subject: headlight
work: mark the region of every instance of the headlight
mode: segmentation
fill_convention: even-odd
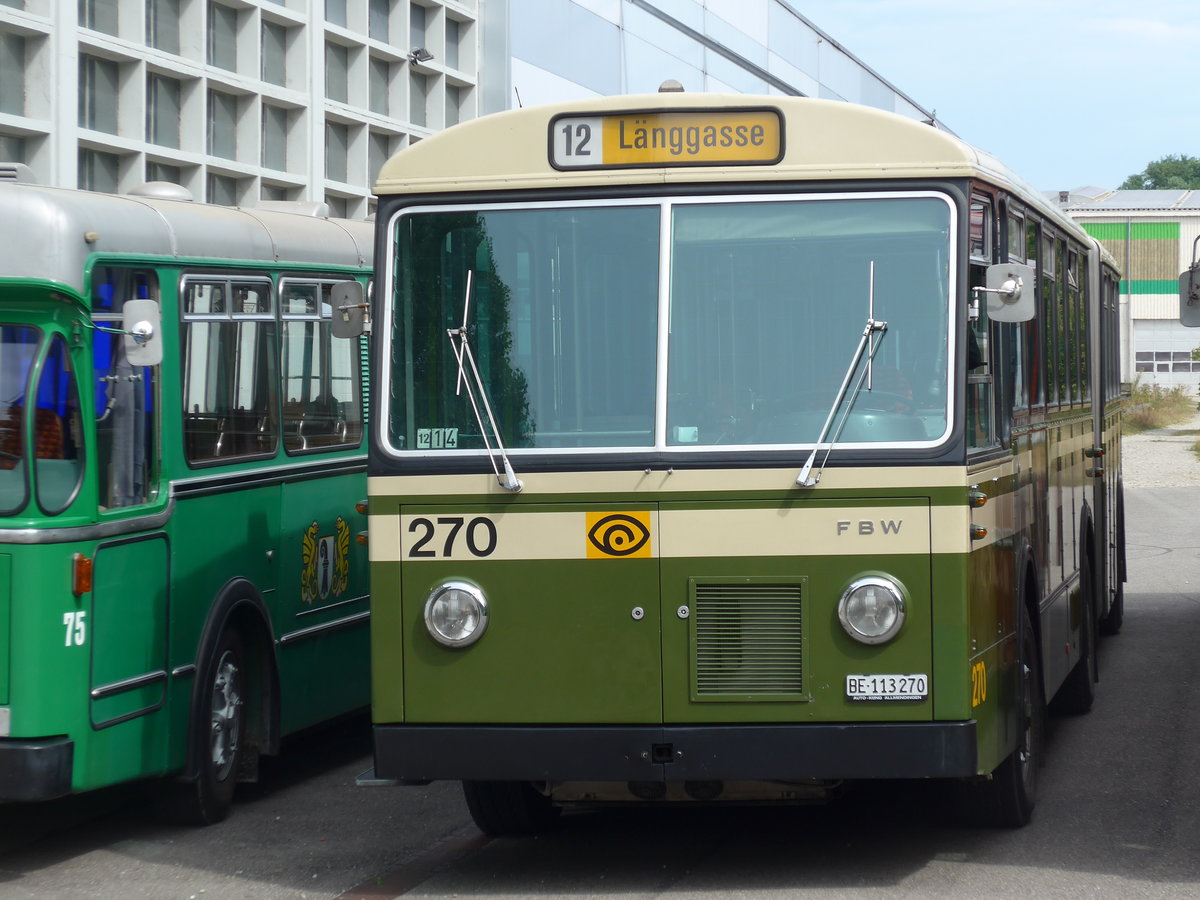
[[[424,616],[427,629],[435,641],[447,647],[462,647],[472,644],[482,636],[488,624],[488,605],[482,591],[473,585],[462,582],[448,582],[435,589],[425,603]]]
[[[838,606],[838,616],[845,631],[854,639],[865,644],[881,644],[891,639],[900,631],[905,619],[905,600],[900,588],[895,582],[883,577],[871,576],[857,579],[849,586],[842,596]]]

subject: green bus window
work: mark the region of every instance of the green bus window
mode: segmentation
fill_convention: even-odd
[[[155,497],[158,453],[157,388],[158,367],[133,367],[125,357],[123,336],[96,329],[93,333],[93,353],[97,473],[100,509],[114,509],[147,503]],[[92,283],[93,321],[109,328],[120,328],[125,299],[159,299],[157,276],[153,271],[104,266],[95,270]]]
[[[27,501],[28,478],[25,464],[24,415],[28,377],[35,358],[41,335],[36,329],[12,325],[0,325],[0,397],[6,398],[6,405],[0,409],[0,515],[12,515],[23,509]]]
[[[283,312],[283,432],[285,449],[290,453],[326,448],[356,446],[361,442],[363,427],[361,411],[358,343],[332,337],[330,292],[334,283],[289,278],[282,281],[281,304]]]
[[[277,449],[278,428],[275,332],[270,281],[202,277],[184,282],[182,348],[185,455],[190,463],[216,462],[234,458],[271,454]]]
[[[77,381],[66,342],[61,335],[53,335],[41,369],[36,390],[30,400],[35,404],[32,434],[38,504],[45,513],[53,515],[62,512],[73,500],[82,481],[83,467],[82,425]]]

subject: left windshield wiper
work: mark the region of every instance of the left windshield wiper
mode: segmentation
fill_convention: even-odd
[[[797,479],[795,484],[805,487],[815,486],[820,481],[824,466],[850,413],[853,402],[866,378],[868,391],[872,388],[872,362],[888,326],[886,321],[879,321],[874,318],[874,260],[870,263],[869,278],[868,315],[866,324],[844,378],[822,427],[816,443]],[[815,476],[810,475],[817,455],[828,434],[832,423],[847,394],[850,383],[866,350],[868,352],[866,365],[855,383],[851,402],[847,404],[833,437],[829,441],[819,469]],[[881,336],[879,340],[872,342],[872,337],[878,331]]]
[[[467,270],[467,275],[462,323],[459,328],[447,330],[458,365],[458,375],[456,383],[456,396],[461,396],[464,385],[494,472],[501,486],[514,493],[522,490],[523,484],[516,476],[506,452],[500,432],[472,352],[468,336],[469,311],[473,291],[474,271]],[[488,439],[484,413],[494,436],[497,449],[495,452]],[[503,475],[496,461],[497,451],[503,465]],[[471,378],[466,377],[469,365]]]

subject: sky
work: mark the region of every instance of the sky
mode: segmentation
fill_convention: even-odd
[[[830,0],[790,0],[792,7],[925,110],[930,110],[959,137],[994,155],[1038,190],[1066,190],[1088,186],[1116,189],[1129,175],[1143,172],[1148,163],[1173,154],[1200,156],[1200,0]]]

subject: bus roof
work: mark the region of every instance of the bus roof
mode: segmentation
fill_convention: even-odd
[[[286,264],[290,263],[361,267],[371,264],[373,223],[308,216],[289,212],[217,206],[187,201],[97,193],[17,183],[0,183],[0,211],[7,227],[0,243],[0,279],[46,279],[83,293],[84,269],[89,257],[100,253]]]
[[[1014,192],[1071,231],[1080,231],[1070,219],[998,160],[947,132],[894,113],[847,102],[794,97],[693,93],[661,93],[591,99],[508,111],[464,122],[398,152],[382,168],[374,189],[378,195],[589,187],[619,184],[731,183],[770,180],[809,180],[903,178],[980,178]],[[776,109],[782,116],[783,152],[777,163],[558,169],[550,163],[551,123],[559,117],[599,117],[607,113]]]

